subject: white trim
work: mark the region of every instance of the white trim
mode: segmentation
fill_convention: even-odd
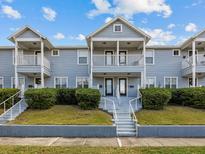
[[[90,87],[89,84],[89,76],[76,76],[76,88],[78,88],[77,85],[78,87],[77,80],[79,78],[87,78],[88,82],[88,89]],[[83,87],[84,89],[84,84]]]
[[[13,84],[13,79],[14,81],[15,77],[11,77],[11,88],[13,88],[13,85],[15,82],[15,80]],[[23,80],[24,83],[24,87],[26,83],[25,84],[25,77],[18,77],[18,81],[19,79],[23,79],[24,81]],[[19,85],[19,82],[18,83]]]
[[[177,57],[181,56],[181,50],[179,49],[173,49],[172,52],[172,56]],[[178,51],[179,54],[178,55],[174,55],[174,51]]]
[[[173,79],[174,77],[176,80],[176,88],[178,88],[178,76],[164,76],[164,88],[166,88],[165,80],[166,81],[165,79],[168,78],[172,79],[171,78]],[[170,85],[170,89],[172,84],[172,82]]]
[[[118,33],[123,31],[122,28],[122,24],[113,24],[113,32],[117,32]],[[120,26],[120,31],[116,31],[115,28],[116,26]]]
[[[41,40],[41,38],[16,38],[16,41],[21,42],[40,42]]]
[[[51,52],[51,56],[57,57],[55,56],[60,56],[60,52],[59,49],[53,49]],[[59,53],[56,55],[54,55],[53,52],[56,51]]]
[[[196,83],[197,81],[196,85],[198,88],[199,84],[199,79],[200,78],[196,77]],[[189,84],[189,79],[193,78],[192,77],[188,77],[188,85],[189,89],[191,86]],[[192,87],[193,85],[193,80],[192,82]]]
[[[59,79],[65,78],[66,80],[66,88],[68,88],[68,76],[54,76],[54,88],[56,88],[56,78],[61,78]],[[62,80],[60,80],[60,84],[62,87]]]
[[[106,96],[105,86],[106,84],[105,80],[108,79],[112,79],[113,83],[112,89],[113,93],[113,97],[115,93],[114,90],[114,84],[115,86],[114,81],[114,77],[111,77],[107,76],[105,77],[104,78],[104,94],[105,98]]]
[[[205,38],[196,38],[195,41],[198,42],[205,42]]]
[[[95,42],[102,41],[116,41],[114,42],[119,41],[134,41],[138,42],[145,41],[145,39],[143,38],[118,38],[120,37],[116,38],[103,37],[100,37],[96,38],[92,38],[92,41],[97,41]]]
[[[146,53],[149,52],[153,52],[153,63],[151,64],[152,63],[147,63],[146,60],[147,56],[148,58],[147,53],[145,56],[145,64],[148,65],[155,65],[155,50],[154,49],[152,50],[146,50]]]
[[[4,88],[4,77],[2,76],[0,76],[0,79],[2,79],[2,88]]]
[[[89,63],[89,54],[88,50],[77,50],[77,64],[80,65],[88,65]],[[79,63],[79,56],[80,58],[79,52],[87,52],[87,63],[82,63],[84,64]]]
[[[147,86],[147,83],[148,79],[152,78],[153,80],[154,78],[154,87],[157,87],[156,82],[156,76],[147,76],[146,79],[146,84],[145,82],[146,85],[144,86]],[[149,84],[148,89],[150,86]]]

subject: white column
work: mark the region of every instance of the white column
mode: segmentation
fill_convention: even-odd
[[[91,60],[90,65],[91,65],[90,72],[91,70],[90,75],[90,88],[94,87],[93,86],[93,42],[91,39],[90,46],[90,62]]]
[[[116,50],[117,54],[116,52],[117,59],[116,57],[117,62],[118,63],[116,63],[118,67],[119,65],[119,41],[117,41],[117,52]]]
[[[14,80],[15,84],[15,88],[18,88],[18,74],[17,70],[18,60],[18,43],[15,39],[15,56],[14,54],[15,60],[14,58],[15,62],[15,82]]]
[[[144,64],[144,68],[143,81],[143,86],[145,89],[146,85],[146,44],[144,40],[143,42],[143,55],[144,61],[143,59]]]
[[[44,88],[44,43],[42,39],[41,44],[41,88]]]
[[[192,67],[192,86],[195,87],[196,83],[195,84],[196,78],[196,57],[195,53],[196,49],[196,44],[194,40],[192,43],[192,59],[193,57],[192,62],[193,60]]]

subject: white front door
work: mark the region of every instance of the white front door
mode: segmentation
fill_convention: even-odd
[[[35,51],[35,65],[41,65],[41,51]]]

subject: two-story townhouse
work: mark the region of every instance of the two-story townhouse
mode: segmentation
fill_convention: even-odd
[[[0,87],[23,87],[28,88],[51,87],[98,87],[102,96],[127,97],[136,97],[138,87],[156,87],[177,88],[195,86],[205,86],[205,30],[187,40],[182,45],[164,46],[148,46],[147,44],[151,38],[148,34],[137,28],[121,17],[116,17],[96,31],[92,33],[86,38],[87,46],[53,46],[51,42],[44,36],[28,26],[22,28],[10,36],[9,40],[13,42],[14,46],[9,47],[3,46],[0,47]]]

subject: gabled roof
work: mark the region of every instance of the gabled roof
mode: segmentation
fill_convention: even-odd
[[[183,48],[185,46],[198,37],[202,34],[205,33],[205,29],[199,32],[193,36],[187,39],[186,41],[181,44],[181,48]]]
[[[151,37],[140,29],[136,27],[129,22],[125,19],[119,16],[120,17],[117,17],[113,19],[100,28],[94,32],[87,36],[87,40],[88,39],[91,37],[92,37],[103,30],[107,27],[114,23],[115,21],[119,20],[121,21],[129,27],[131,28],[138,33],[139,33],[147,38],[147,42],[148,41],[152,38]]]

